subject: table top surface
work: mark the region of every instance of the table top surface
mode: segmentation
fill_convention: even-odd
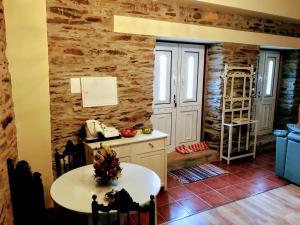
[[[92,195],[96,193],[98,203],[105,203],[104,198],[105,193],[113,189],[118,191],[124,188],[130,194],[134,201],[143,204],[147,203],[150,199],[150,195],[156,196],[160,190],[161,184],[159,176],[153,171],[145,167],[136,164],[128,163],[121,163],[122,175],[119,179],[112,182],[112,184],[106,185],[99,185],[95,182],[94,175],[94,169],[92,164],[75,169],[72,170],[64,174],[55,180],[51,187],[50,193],[53,200],[61,206],[76,212],[91,214]]]

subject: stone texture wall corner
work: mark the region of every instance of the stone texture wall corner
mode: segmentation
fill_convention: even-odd
[[[5,35],[5,28],[4,11],[3,7],[2,0],[0,0],[0,66],[0,182],[0,224],[7,225],[13,225],[12,205],[11,205],[9,185],[6,162],[7,158],[16,159],[17,155],[16,130],[15,123],[11,90],[11,78],[8,69],[8,62],[5,55],[6,44]]]

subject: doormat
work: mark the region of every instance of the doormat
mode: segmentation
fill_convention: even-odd
[[[212,177],[223,174],[228,173],[228,171],[224,170],[223,169],[211,164],[203,164],[205,165],[200,165],[186,168],[176,169],[168,172],[168,174],[178,180],[182,183],[185,184],[194,182]]]

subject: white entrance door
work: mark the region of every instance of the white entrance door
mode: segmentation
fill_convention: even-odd
[[[155,63],[154,72],[153,95],[153,115],[151,116],[151,120],[153,128],[164,132],[168,134],[166,146],[167,150],[171,151],[175,149],[175,135],[176,107],[177,103],[176,92],[177,83],[176,81],[177,77],[178,55],[178,44],[157,43],[155,50]]]
[[[279,63],[280,53],[276,52],[266,51],[261,51],[258,62],[257,70],[258,72],[256,82],[256,95],[254,100],[255,114],[256,120],[258,120],[258,135],[263,135],[272,133],[273,129],[275,104],[277,91],[277,84],[279,67]]]
[[[200,141],[201,125],[201,114],[203,82],[204,52],[204,46],[179,44],[162,43],[158,43],[155,50],[155,61],[154,90],[153,113],[151,120],[154,128],[165,132],[169,134],[167,141],[167,148],[169,152],[174,150],[176,146],[183,144],[192,144]]]

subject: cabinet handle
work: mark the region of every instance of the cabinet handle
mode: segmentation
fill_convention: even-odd
[[[152,143],[148,143],[151,148],[154,148],[154,145]]]

